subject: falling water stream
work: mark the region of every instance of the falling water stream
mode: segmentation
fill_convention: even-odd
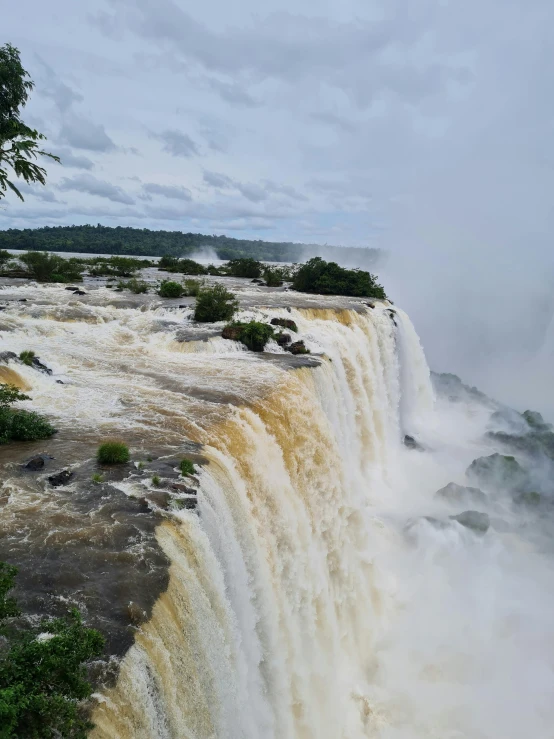
[[[76,463],[91,456],[99,433],[128,437],[137,456],[153,448],[161,456],[187,442],[199,450],[198,509],[164,512],[152,534],[169,566],[168,579],[120,664],[117,680],[97,691],[91,739],[513,739],[554,737],[554,592],[552,548],[548,523],[539,524],[500,494],[483,504],[492,524],[484,536],[449,518],[463,509],[434,495],[451,480],[463,484],[465,471],[473,459],[496,450],[484,437],[492,408],[479,399],[457,402],[435,397],[424,355],[411,321],[396,305],[320,299],[312,304],[281,295],[270,299],[243,291],[242,318],[292,318],[312,355],[296,360],[271,343],[263,358],[217,336],[177,338],[185,323],[194,332],[188,307],[106,302],[103,288],[84,301],[67,298],[62,288],[20,287],[17,293],[30,299],[0,314],[3,348],[16,352],[31,348],[55,371],[51,378],[19,364],[0,369],[30,391],[33,406],[54,418],[60,430],[60,448]],[[37,501],[37,490],[7,481],[12,494],[4,508],[5,531],[11,536]],[[143,482],[132,478],[117,484],[124,495],[133,495]],[[407,449],[402,440],[406,434],[415,437],[422,450]],[[58,497],[43,504],[56,517],[62,504]]]

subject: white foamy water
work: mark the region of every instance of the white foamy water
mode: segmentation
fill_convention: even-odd
[[[542,528],[501,494],[481,505],[493,523],[484,537],[448,518],[464,509],[434,498],[436,490],[449,482],[465,483],[464,471],[474,458],[492,452],[482,439],[491,411],[481,405],[435,401],[422,348],[408,317],[395,307],[394,321],[384,304],[362,312],[323,307],[307,309],[249,308],[243,316],[293,318],[308,348],[322,356],[320,366],[292,369],[260,359],[217,337],[188,346],[176,340],[177,324],[186,322],[188,313],[87,306],[78,321],[56,308],[4,315],[6,347],[16,351],[31,347],[67,381],[67,387],[18,366],[32,391],[34,405],[64,421],[71,412],[88,428],[126,424],[149,438],[166,438],[177,445],[180,435],[202,443],[209,463],[200,474],[199,514],[184,510],[167,519],[157,530],[158,541],[171,561],[169,585],[123,660],[117,685],[99,695],[92,739],[488,739],[554,736],[554,688],[553,563],[547,521]],[[411,452],[401,443],[405,433],[415,435],[427,449]]]

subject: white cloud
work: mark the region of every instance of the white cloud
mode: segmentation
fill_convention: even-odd
[[[70,191],[79,192],[108,199],[112,201],[130,205],[135,201],[119,187],[108,182],[100,180],[90,174],[85,173],[69,178],[63,178],[58,188],[63,191]]]

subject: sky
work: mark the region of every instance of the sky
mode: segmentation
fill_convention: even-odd
[[[547,394],[554,401],[548,382],[554,363],[554,258],[551,244],[554,184],[553,89],[554,4],[549,0],[285,0],[189,3],[182,0],[50,0],[21,0],[2,12],[2,39],[16,45],[37,86],[23,118],[48,136],[47,148],[61,157],[64,165],[50,164],[47,188],[26,187],[24,205],[9,196],[0,208],[0,228],[91,223],[226,234],[242,237],[384,248],[391,255],[382,275],[389,292],[411,313],[433,368],[456,371],[503,398],[524,403]]]

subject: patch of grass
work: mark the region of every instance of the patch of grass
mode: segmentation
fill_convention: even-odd
[[[102,483],[104,479],[103,475],[100,473],[94,473],[91,478],[93,483],[98,484]]]
[[[204,281],[192,279],[185,279],[184,282],[184,295],[189,296],[197,297],[200,291],[204,285]]]
[[[101,654],[105,640],[98,631],[84,627],[79,612],[74,607],[65,618],[45,619],[35,626],[21,619],[14,621],[21,613],[15,600],[8,595],[15,585],[16,568],[0,561],[0,634],[2,638],[0,657],[0,737],[9,739],[17,737],[43,739],[54,737],[77,739],[85,739],[93,726],[83,713],[82,702],[91,696],[92,687],[86,680],[86,664]]]
[[[158,292],[158,296],[165,298],[178,298],[182,297],[184,289],[180,283],[173,281],[167,280],[163,280],[160,285]]]
[[[227,290],[223,285],[218,284],[211,287],[204,287],[200,289],[197,297],[194,316],[194,320],[200,322],[207,322],[230,321],[238,308],[238,302],[233,293]]]
[[[137,469],[142,471],[144,468],[144,462],[140,461],[139,463],[138,461]]]
[[[159,486],[160,484],[160,478],[158,475],[154,475],[152,478],[152,484],[155,486]]]
[[[19,358],[22,363],[28,366],[33,366],[33,361],[36,355],[34,351],[30,350],[26,350],[19,353]]]
[[[194,474],[195,470],[194,464],[188,459],[182,459],[179,465],[179,467],[182,476],[189,476]]]
[[[147,457],[147,462],[152,462],[153,460],[154,459],[150,456]]]
[[[110,440],[101,444],[98,449],[97,455],[97,459],[100,464],[121,464],[126,463],[130,460],[129,447],[123,442],[115,440]]]
[[[144,294],[148,293],[149,287],[148,283],[142,280],[140,280],[133,278],[126,282],[124,281],[119,281],[117,285],[118,289],[126,289],[130,290],[133,294]]]
[[[0,444],[12,441],[33,441],[51,437],[56,431],[51,425],[46,418],[36,412],[16,409],[10,407],[16,402],[30,399],[30,397],[20,392],[16,387],[0,383]]]
[[[355,269],[346,269],[333,262],[327,262],[319,257],[314,257],[301,266],[295,274],[292,285],[293,289],[302,292],[320,294],[353,296],[386,299],[384,288],[376,282],[376,277],[370,273]]]

